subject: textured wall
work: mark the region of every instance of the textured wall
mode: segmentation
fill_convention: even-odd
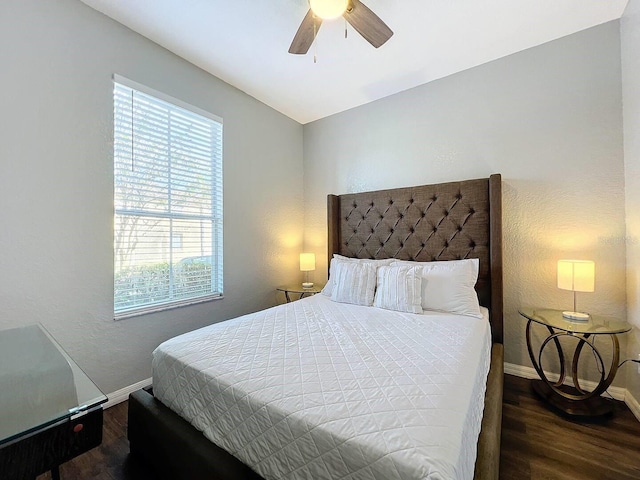
[[[320,273],[326,270],[326,193],[341,193],[481,177],[497,172],[503,174],[506,362],[530,366],[524,338],[525,323],[517,313],[518,306],[535,304],[564,309],[572,306],[572,293],[556,289],[556,260],[571,257],[596,260],[596,293],[579,294],[578,307],[595,313],[625,316],[625,249],[620,243],[625,234],[619,22],[611,22],[416,88],[304,126],[305,248],[318,253]]]
[[[626,213],[627,239],[626,237],[627,257],[627,311],[628,321],[633,324],[634,330],[629,336],[627,354],[629,358],[636,358],[640,350],[640,132],[640,0],[630,0],[621,22],[623,110],[624,120],[624,138]],[[628,389],[636,399],[640,401],[640,375],[635,364],[626,367]]]
[[[111,392],[151,376],[151,351],[163,340],[183,332],[276,303],[275,285],[298,278],[297,257],[303,239],[302,178],[302,126],[136,34],[76,0],[3,0],[0,4],[0,103],[3,117],[0,144],[0,328],[42,322],[105,392]],[[225,299],[199,305],[113,322],[113,245],[112,76],[114,72],[214,113],[224,118]]]

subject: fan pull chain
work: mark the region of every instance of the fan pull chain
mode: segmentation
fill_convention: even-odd
[[[347,39],[348,37],[347,21],[345,17],[344,19],[344,38]]]
[[[314,17],[314,23],[313,21],[314,29],[314,37],[313,35],[314,41],[313,40],[314,49],[314,64],[318,63],[317,62],[317,25]]]

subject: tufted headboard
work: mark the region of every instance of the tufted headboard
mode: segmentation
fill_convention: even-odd
[[[403,260],[426,261],[441,261],[471,258],[478,258],[480,266],[476,290],[481,304],[489,309],[493,341],[501,344],[503,339],[502,232],[501,193],[501,175],[495,174],[488,178],[421,186],[339,195],[328,195],[328,245],[329,263],[334,253],[349,257],[376,259],[395,258]]]

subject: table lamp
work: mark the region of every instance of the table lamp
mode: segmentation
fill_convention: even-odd
[[[313,282],[309,282],[309,271],[315,270],[315,253],[300,253],[299,261],[300,263],[300,271],[305,272],[305,280],[302,284],[302,288],[313,288]]]
[[[561,289],[573,291],[574,298],[573,305],[573,311],[565,311],[562,313],[563,317],[576,321],[588,321],[590,317],[588,313],[576,312],[576,292],[594,292],[595,262],[586,260],[559,260],[557,266],[557,286]]]

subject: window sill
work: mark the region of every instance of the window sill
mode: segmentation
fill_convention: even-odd
[[[221,294],[214,295],[170,303],[151,306],[129,311],[124,312],[114,315],[114,321],[118,321],[133,317],[135,317],[184,307],[198,304],[222,299],[225,297]]]

